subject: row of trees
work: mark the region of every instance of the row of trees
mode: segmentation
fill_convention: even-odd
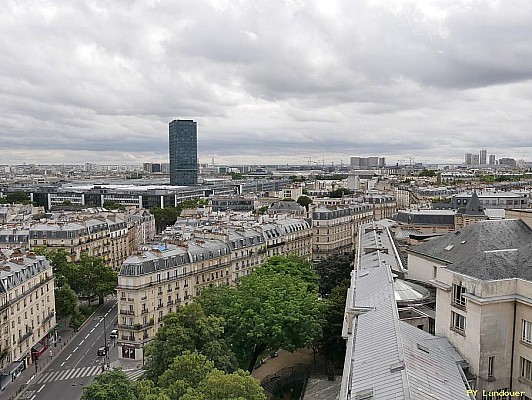
[[[30,198],[28,194],[24,192],[19,191],[15,191],[15,192],[7,194],[7,196],[5,197],[0,197],[0,204],[31,204]]]
[[[129,381],[122,370],[116,369],[96,377],[95,381],[90,386],[86,387],[81,400],[197,400],[228,399],[265,400],[266,396],[259,383],[246,372],[239,370],[232,373],[227,373],[216,368],[213,362],[199,352],[185,351],[181,354],[176,356],[170,365],[156,381],[145,379],[135,383]]]
[[[79,302],[79,298],[86,299],[90,309],[93,299],[97,297],[99,304],[102,304],[105,296],[114,292],[117,282],[117,273],[111,268],[105,265],[104,261],[101,257],[91,256],[86,253],[82,253],[78,262],[69,262],[67,252],[63,249],[52,251],[46,248],[36,249],[36,253],[46,256],[52,266],[55,277],[55,307],[58,320],[73,317],[73,326],[80,325],[83,313],[80,313]]]

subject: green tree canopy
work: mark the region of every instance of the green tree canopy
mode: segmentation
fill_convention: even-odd
[[[65,318],[74,316],[76,314],[78,305],[78,298],[76,294],[70,287],[67,283],[55,290],[55,308],[58,318]]]
[[[104,264],[104,260],[100,257],[92,256],[82,252],[79,263],[77,263],[77,283],[80,288],[80,293],[88,297],[89,305],[93,296],[98,296],[101,305],[105,296],[114,292],[117,284],[117,272]]]
[[[332,198],[342,198],[343,196],[352,194],[352,191],[346,188],[339,188],[329,192],[329,197]]]
[[[314,268],[320,278],[320,287],[319,291],[322,296],[326,296],[330,294],[333,288],[341,284],[345,279],[349,279],[354,266],[353,267],[354,255],[351,253],[340,254],[332,255],[317,263]]]
[[[265,400],[266,396],[258,380],[251,377],[249,373],[239,370],[231,374],[227,374],[219,370],[215,370],[210,373],[207,376],[195,390],[191,390],[184,395],[180,400],[209,400],[213,399],[228,400]]]
[[[216,369],[213,362],[204,355],[197,352],[184,351],[181,355],[176,356],[170,366],[159,378],[157,387],[150,387],[151,393],[164,394],[171,400],[206,400],[215,399],[219,400],[228,399],[262,400],[266,398],[264,392],[259,383],[247,373],[241,370],[231,374]],[[142,384],[145,388],[151,385]]]
[[[280,264],[264,268],[260,267],[248,276],[241,278],[235,287],[206,288],[196,300],[201,303],[208,314],[222,316],[226,322],[226,334],[239,359],[240,364],[251,372],[259,355],[268,348],[273,349],[281,348],[292,351],[308,345],[321,337],[323,320],[323,307],[318,298],[317,287],[301,277],[301,270],[296,268],[293,274],[287,273]],[[286,267],[291,264],[290,259],[285,259]]]
[[[326,323],[323,329],[322,351],[326,359],[337,365],[342,365],[345,357],[346,342],[342,335],[342,329],[346,300],[347,291],[350,284],[350,280],[346,279],[339,285],[333,288],[327,299],[325,300],[327,309],[326,316]]]
[[[436,171],[425,168],[419,173],[420,178],[421,177],[432,177],[436,176]]]
[[[258,268],[258,273],[265,274],[280,274],[298,278],[307,283],[310,291],[316,292],[319,287],[320,277],[313,269],[312,263],[303,258],[296,255],[290,255],[288,256],[275,256],[271,257]]]
[[[186,306],[180,306],[175,313],[170,313],[164,317],[164,325],[158,330],[154,339],[146,348],[147,359],[145,367],[147,372],[146,377],[156,382],[173,361],[175,357],[186,351],[192,351],[197,350],[209,358],[218,369],[231,372],[235,370],[238,366],[236,358],[224,339],[224,322],[222,318],[212,315],[207,316],[199,303],[192,303]]]
[[[108,210],[120,210],[122,211],[126,209],[126,207],[120,203],[108,200],[107,200],[103,203],[103,207],[107,209]]]
[[[31,203],[29,195],[27,193],[20,191],[17,191],[7,194],[5,198],[0,198],[0,204],[27,204]]]
[[[297,203],[306,208],[307,212],[309,209],[309,205],[313,202],[311,198],[307,196],[303,195],[297,199]]]
[[[81,400],[137,400],[137,396],[135,387],[122,370],[118,369],[113,369],[113,370],[102,374],[96,377],[94,381],[91,385],[84,388]]]
[[[166,208],[154,207],[150,208],[150,211],[154,216],[157,230],[160,231],[164,230],[168,226],[173,225],[184,209],[190,209],[207,204],[207,201],[204,199],[197,198],[193,199],[186,200],[180,203],[175,207],[164,207]]]

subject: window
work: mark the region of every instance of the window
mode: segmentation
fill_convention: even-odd
[[[488,378],[493,378],[494,376],[494,356],[489,356],[488,359],[488,374],[487,372]]]
[[[462,315],[454,312],[451,312],[451,328],[453,328],[456,330],[463,332],[465,331],[466,320],[465,316]]]
[[[529,360],[522,357],[520,359],[520,376],[530,381],[532,381],[532,362]]]
[[[532,323],[526,320],[522,320],[522,341],[532,344]]]
[[[465,307],[466,305],[466,299],[462,295],[466,293],[466,288],[460,285],[453,284],[453,304],[458,306]]]

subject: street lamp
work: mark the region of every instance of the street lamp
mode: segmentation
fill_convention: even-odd
[[[103,321],[103,328],[104,338],[105,354],[105,358],[108,364],[109,358],[109,352],[107,340],[106,327],[106,319],[105,314],[100,321],[104,320]]]

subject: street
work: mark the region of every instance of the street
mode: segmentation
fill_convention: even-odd
[[[97,375],[102,372],[102,367],[117,359],[116,339],[110,339],[109,335],[115,324],[117,317],[116,300],[110,300],[92,317],[66,346],[62,349],[61,354],[57,355],[61,347],[52,347],[52,361],[45,370],[33,379],[20,399],[39,400],[53,399],[58,400],[77,400],[81,398],[83,387],[89,385]],[[97,355],[98,348],[105,345],[106,342],[109,347],[109,358]],[[47,351],[42,357],[51,357]]]

